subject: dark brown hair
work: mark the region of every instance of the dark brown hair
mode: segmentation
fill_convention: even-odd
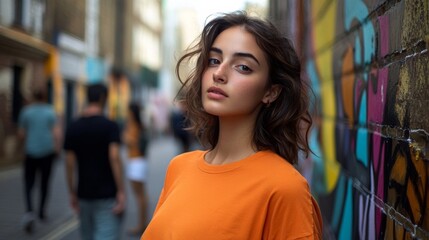
[[[176,66],[176,73],[183,85],[179,92],[178,96],[182,94],[184,102],[188,110],[187,115],[190,124],[190,128],[195,134],[203,145],[211,149],[216,146],[219,132],[219,121],[217,116],[210,115],[204,111],[202,104],[201,82],[202,76],[208,64],[208,57],[210,48],[218,35],[225,30],[234,26],[241,26],[255,37],[257,44],[265,54],[269,67],[268,87],[276,84],[281,87],[281,91],[277,99],[268,106],[262,107],[256,120],[253,138],[253,144],[259,150],[270,150],[278,154],[293,164],[297,162],[299,150],[303,151],[307,156],[310,151],[307,137],[312,121],[308,110],[309,104],[309,98],[308,93],[310,89],[308,83],[301,78],[301,66],[297,55],[289,40],[281,35],[277,28],[271,23],[257,18],[248,16],[245,12],[239,11],[218,16],[206,24],[197,43],[188,50],[179,60]],[[180,77],[180,65],[185,62],[192,62],[196,57],[196,65],[184,80]]]
[[[42,90],[43,89],[39,89],[34,91],[33,92],[33,100],[36,101],[41,102],[45,102],[47,99],[47,95],[46,91]]]
[[[139,104],[134,102],[130,102],[128,106],[130,112],[132,116],[132,117],[138,126],[139,130],[144,130],[144,126],[140,116],[141,108]]]
[[[88,86],[87,89],[87,101],[90,103],[99,103],[103,105],[104,105],[108,95],[108,90],[106,86],[100,83],[96,83],[98,84],[93,84]]]

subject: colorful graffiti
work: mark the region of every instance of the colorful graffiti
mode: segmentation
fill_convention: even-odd
[[[307,15],[310,26],[306,41],[307,45],[306,72],[312,84],[319,110],[315,127],[310,134],[311,145],[313,152],[314,169],[312,187],[321,207],[325,222],[325,239],[429,239],[429,199],[428,122],[414,120],[417,116],[410,113],[413,91],[422,88],[428,90],[427,73],[429,69],[427,47],[418,44],[427,40],[421,38],[418,30],[413,43],[409,38],[405,41],[397,29],[415,28],[416,24],[409,24],[419,18],[426,19],[423,32],[429,33],[428,3],[423,1],[392,1],[336,0],[322,0],[309,2],[305,9],[312,13]],[[410,87],[410,73],[427,79],[418,83],[417,88]],[[421,107],[420,111],[427,111],[427,107]],[[422,101],[428,101],[427,94]],[[414,14],[416,19],[408,18]],[[413,113],[420,110],[412,108]]]

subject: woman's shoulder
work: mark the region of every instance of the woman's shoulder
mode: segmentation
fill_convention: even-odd
[[[196,151],[185,152],[175,156],[170,162],[170,167],[172,166],[179,165],[188,164],[196,161],[202,157],[203,157],[206,151],[198,150],[194,150]]]
[[[279,186],[282,186],[287,188],[296,186],[299,187],[308,186],[307,180],[305,178],[295,167],[295,166],[290,163],[282,157],[275,153],[270,151],[265,151],[264,154],[261,154],[258,164],[260,165],[260,169],[265,169],[259,172],[263,172],[265,178],[270,181]]]
[[[184,152],[177,155],[172,159],[181,159],[192,158],[199,157],[203,156],[206,151],[200,150],[193,150],[195,151]]]
[[[168,165],[166,173],[168,178],[172,178],[173,179],[187,171],[191,169],[196,165],[198,160],[202,157],[204,156],[205,151],[195,150],[197,151],[194,151],[182,153],[172,158]]]
[[[289,162],[285,159],[276,153],[269,150],[265,150],[267,151],[261,151],[258,156],[259,160],[259,163],[262,164],[268,168],[273,169],[271,170],[276,171],[276,169],[281,172],[286,171],[297,171],[295,167]]]

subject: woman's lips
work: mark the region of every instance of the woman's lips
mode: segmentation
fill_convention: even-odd
[[[228,95],[221,89],[217,87],[211,87],[207,90],[208,96],[209,98],[218,99],[220,99],[228,97]]]

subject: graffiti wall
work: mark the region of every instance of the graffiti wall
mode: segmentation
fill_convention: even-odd
[[[370,0],[319,0],[315,1],[290,1],[285,12],[300,11],[296,19],[289,23],[292,29],[302,29],[301,39],[292,38],[301,43],[301,53],[307,77],[312,84],[315,95],[315,125],[310,135],[313,157],[312,190],[321,207],[324,219],[324,239],[429,239],[429,43],[429,2],[425,0],[400,0],[392,1]]]

